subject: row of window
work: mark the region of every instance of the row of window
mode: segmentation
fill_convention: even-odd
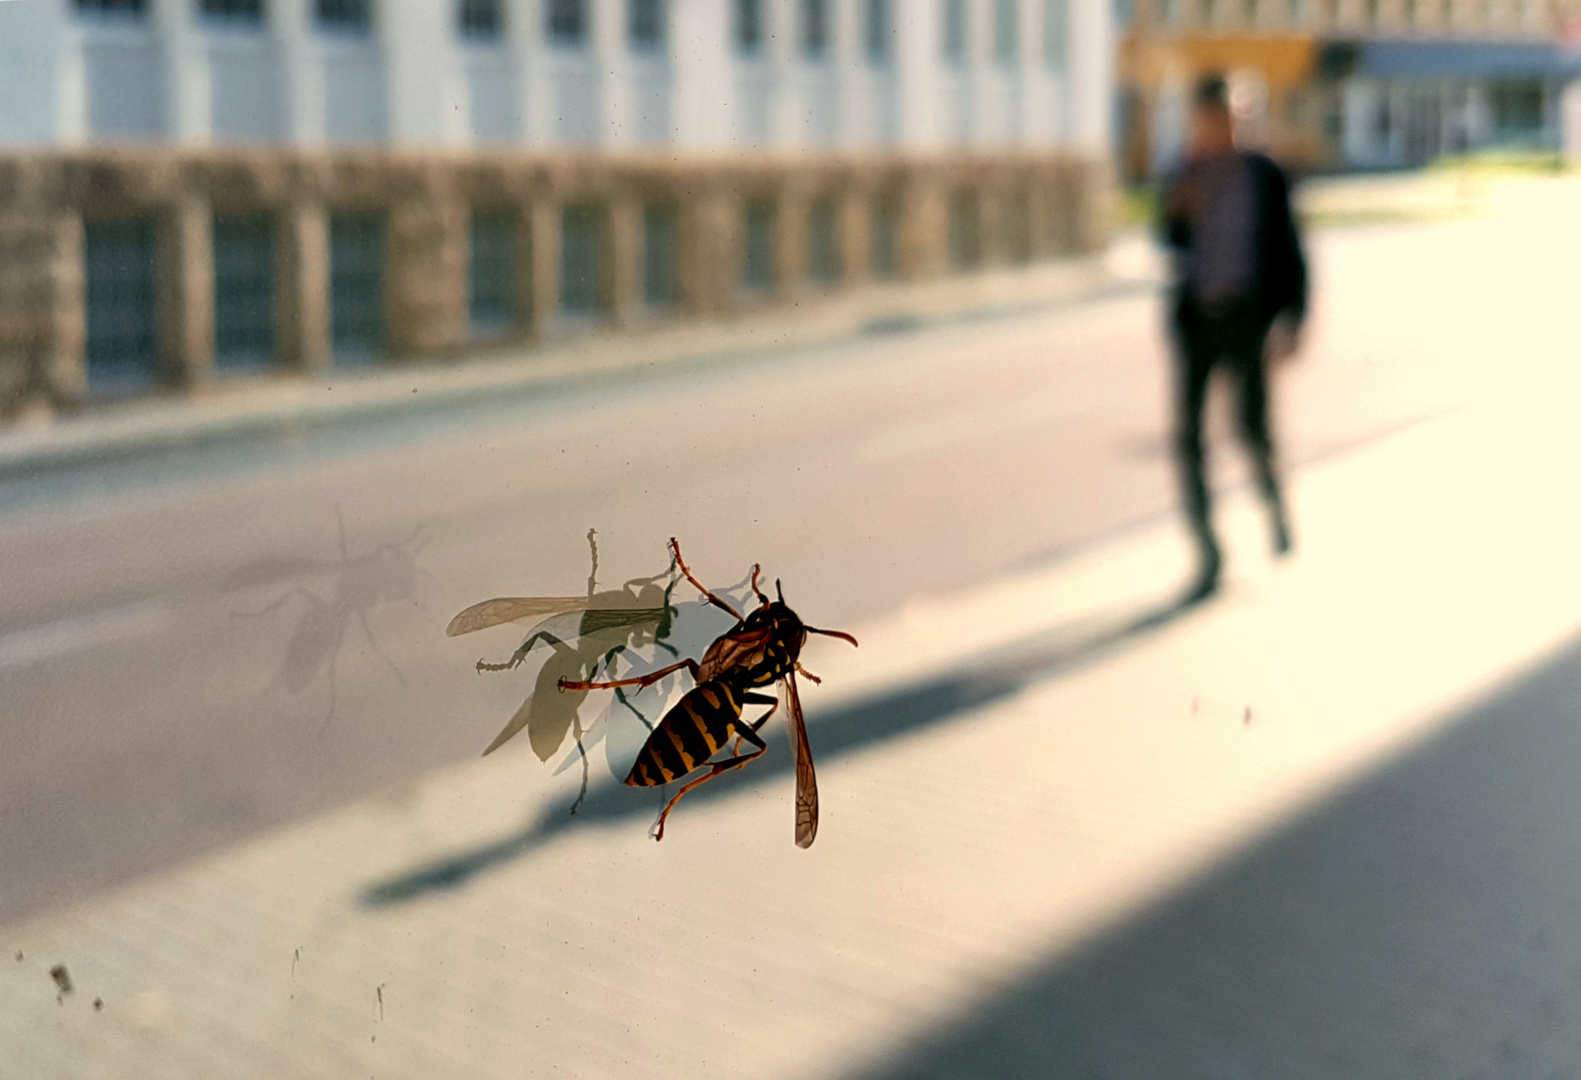
[[[1156,0],[1152,15],[1156,24],[1169,27],[1199,26],[1273,27],[1277,26],[1334,28],[1346,18],[1339,0]],[[1391,25],[1436,30],[1457,27],[1488,29],[1536,29],[1543,15],[1538,0],[1475,0],[1469,5],[1458,0],[1400,0],[1394,12],[1387,17],[1381,0],[1362,0],[1354,9],[1354,17],[1365,29],[1381,29]]]
[[[797,4],[797,44],[802,55],[813,60],[824,58],[832,45],[834,30],[832,0],[781,0]],[[591,30],[588,0],[545,0],[545,29],[551,42],[573,48],[586,43]],[[861,0],[863,47],[870,61],[881,64],[891,58],[895,28],[894,0]],[[488,41],[502,39],[505,31],[504,0],[456,0],[456,26],[465,38]],[[626,0],[628,38],[633,47],[650,50],[665,43],[667,22],[665,0]],[[991,53],[997,62],[1008,65],[1017,62],[1021,38],[1021,0],[992,0]],[[951,63],[964,63],[972,53],[971,0],[941,0],[943,55]],[[748,56],[762,53],[768,31],[768,0],[733,0],[733,35],[737,49]],[[321,26],[339,31],[365,32],[371,28],[373,0],[312,0],[315,18]],[[195,0],[200,15],[232,24],[263,24],[266,0]],[[1066,33],[1066,0],[1043,0],[1043,53],[1052,63],[1064,60]],[[75,0],[79,11],[111,15],[142,16],[149,0]]]
[[[156,378],[158,345],[156,226],[150,218],[85,223],[86,348],[90,386],[97,392],[138,389]],[[276,357],[276,230],[273,216],[262,214],[216,215],[212,224],[214,284],[213,324],[216,367],[226,373],[261,371]],[[330,332],[337,364],[377,357],[385,345],[386,217],[379,213],[335,213],[330,218]],[[525,322],[521,305],[522,219],[515,210],[479,210],[471,216],[468,311],[474,336],[488,339]],[[560,310],[571,317],[595,315],[610,308],[610,236],[606,206],[582,203],[562,209],[560,249]],[[664,309],[682,303],[679,207],[670,203],[651,203],[643,211],[642,296],[649,308]],[[780,234],[775,200],[750,199],[741,212],[738,286],[748,294],[772,292],[780,282],[777,253]],[[818,199],[809,205],[804,236],[806,277],[812,282],[835,283],[848,273],[839,207],[834,199]],[[878,198],[871,207],[867,270],[879,280],[897,275],[900,265],[900,215],[894,200]],[[950,203],[949,252],[951,264],[965,270],[980,261],[978,196],[970,190],[957,193]],[[1024,200],[1010,204],[1006,236],[1025,240]]]

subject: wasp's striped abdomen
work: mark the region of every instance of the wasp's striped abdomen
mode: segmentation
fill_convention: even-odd
[[[739,691],[727,681],[716,679],[695,687],[667,712],[640,752],[625,783],[632,786],[658,786],[683,776],[702,765],[731,738],[741,720],[742,705]]]

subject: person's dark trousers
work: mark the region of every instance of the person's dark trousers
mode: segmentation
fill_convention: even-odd
[[[1268,397],[1264,348],[1273,319],[1261,305],[1241,300],[1211,309],[1186,296],[1177,303],[1175,317],[1177,352],[1176,417],[1176,449],[1186,513],[1199,551],[1200,571],[1194,594],[1205,596],[1216,588],[1221,556],[1211,521],[1211,503],[1205,470],[1202,424],[1208,384],[1214,370],[1221,370],[1236,384],[1240,433],[1251,456],[1258,486],[1270,512],[1274,549],[1279,555],[1288,551],[1290,542],[1268,420]]]

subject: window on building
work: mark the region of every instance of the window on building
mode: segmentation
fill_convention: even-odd
[[[1379,25],[1380,5],[1379,0],[1364,0],[1363,9],[1363,15],[1365,26],[1369,29],[1376,29]]]
[[[515,320],[517,288],[517,243],[519,215],[511,210],[487,210],[473,212],[470,233],[469,282],[469,319],[475,335],[496,334],[509,329]]]
[[[875,278],[890,278],[899,273],[899,248],[900,218],[898,205],[894,198],[887,197],[876,200],[873,206],[871,222],[872,226],[871,271]]]
[[[371,0],[316,0],[316,18],[319,26],[342,31],[362,32],[371,28]]]
[[[579,46],[585,43],[588,35],[588,22],[585,0],[548,0],[547,17],[547,32],[551,42],[563,46]]]
[[[87,221],[84,228],[84,250],[87,374],[90,391],[138,390],[153,381],[157,368],[157,297],[155,273],[155,224],[149,218],[119,221]]]
[[[950,264],[954,269],[963,270],[975,267],[981,259],[981,217],[979,200],[975,191],[963,190],[955,193],[950,200],[948,219],[948,236]]]
[[[1447,28],[1453,25],[1454,19],[1454,9],[1453,0],[1441,0],[1439,7],[1439,22],[1440,26]]]
[[[585,315],[594,313],[605,307],[605,243],[606,215],[603,207],[596,204],[584,204],[564,207],[561,217],[561,292],[562,310],[568,314]]]
[[[201,16],[207,19],[240,24],[262,24],[264,17],[263,0],[198,0],[198,11]]]
[[[383,346],[385,333],[384,277],[385,221],[379,213],[336,213],[330,218],[330,252],[331,272],[330,293],[332,346],[337,362],[364,360],[376,355]]]
[[[504,16],[502,0],[460,0],[457,12],[458,28],[463,36],[469,39],[485,41],[502,39],[504,31]]]
[[[665,39],[665,0],[628,0],[628,32],[631,45],[638,50],[654,50],[660,47]]]
[[[735,0],[733,7],[734,11],[734,35],[738,50],[745,54],[754,55],[760,52],[763,44],[763,0]]]
[[[865,41],[868,58],[873,64],[881,64],[887,62],[891,56],[894,30],[891,0],[866,0],[865,9]]]
[[[1031,196],[1029,190],[1023,189],[1013,193],[1004,203],[1004,215],[1001,225],[1002,249],[1013,263],[1028,263],[1032,258],[1032,229]]]
[[[1259,9],[1258,0],[1242,0],[1241,7],[1241,14],[1242,26],[1253,27],[1257,25]]]
[[[679,276],[679,210],[674,204],[650,204],[644,208],[643,288],[645,303],[652,307],[668,307],[678,304],[682,298]]]
[[[76,10],[81,13],[94,15],[141,17],[146,13],[147,0],[75,0]]]
[[[1015,64],[1019,42],[1019,0],[994,0],[994,55],[996,63],[1002,66],[1009,66]]]
[[[775,278],[775,242],[776,208],[771,199],[754,199],[747,202],[744,211],[741,252],[741,283],[743,288],[750,291],[768,291],[773,289]]]
[[[828,0],[801,0],[801,40],[802,50],[805,56],[816,59],[822,58],[827,52],[830,36]]]
[[[213,222],[215,364],[218,370],[228,373],[263,369],[272,361],[275,349],[274,275],[275,258],[273,221],[267,214],[247,215],[216,215]]]
[[[1069,14],[1066,0],[1044,0],[1043,41],[1043,57],[1046,65],[1052,68],[1063,70],[1068,62],[1068,26]],[[1160,0],[1159,21],[1166,26],[1175,26],[1179,18],[1179,0]]]
[[[1307,24],[1309,16],[1307,0],[1290,0],[1290,9],[1289,7],[1291,25],[1298,28],[1303,27]]]
[[[809,206],[807,222],[807,259],[808,277],[816,282],[827,283],[838,280],[842,268],[838,244],[838,223],[835,202],[830,199],[817,199]]]
[[[945,60],[952,64],[964,64],[967,60],[969,49],[967,9],[967,0],[943,0],[943,51]]]

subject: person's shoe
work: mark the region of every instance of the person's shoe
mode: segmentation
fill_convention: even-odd
[[[1217,550],[1209,550],[1202,559],[1201,566],[1197,577],[1181,599],[1181,606],[1189,606],[1205,601],[1218,591],[1221,560]]]
[[[1293,543],[1287,523],[1282,514],[1275,517],[1273,524],[1272,546],[1274,555],[1278,558],[1283,558],[1289,555],[1293,549]]]

